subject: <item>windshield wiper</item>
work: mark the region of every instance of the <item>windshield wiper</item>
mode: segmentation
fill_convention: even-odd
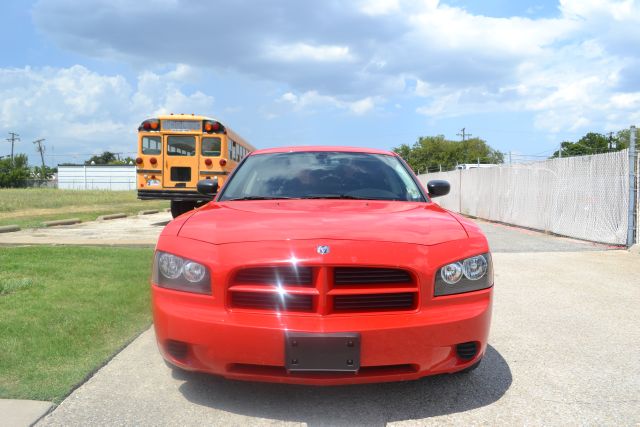
[[[244,197],[234,198],[223,200],[221,201],[233,201],[252,200],[271,200],[290,199],[294,199],[294,197],[278,196],[246,196]]]

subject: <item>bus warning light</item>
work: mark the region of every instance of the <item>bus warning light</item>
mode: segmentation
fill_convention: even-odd
[[[156,131],[159,130],[159,120],[155,120],[151,119],[153,120],[147,120],[143,122],[139,128],[139,130],[143,130],[148,131],[152,130]]]
[[[211,159],[205,159],[205,163],[207,166],[211,166],[213,162],[212,161]]]
[[[137,157],[135,161],[137,165],[138,164],[139,165],[143,163],[143,159],[141,157]]]
[[[207,133],[216,132],[220,130],[220,123],[215,121],[205,121],[204,124],[204,129]]]
[[[227,160],[225,159],[220,159],[219,162],[220,166],[225,166],[227,164]]]
[[[154,165],[157,163],[157,159],[155,157],[151,157],[150,159],[150,163]]]

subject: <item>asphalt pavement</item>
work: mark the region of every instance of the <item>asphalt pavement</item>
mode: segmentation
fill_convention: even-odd
[[[480,367],[467,375],[443,375],[410,382],[336,387],[311,387],[231,381],[203,374],[187,374],[173,371],[164,364],[157,350],[152,329],[145,332],[84,384],[73,392],[58,408],[42,420],[38,425],[150,425],[374,425],[637,425],[640,421],[640,367],[637,356],[640,352],[640,255],[589,243],[559,238],[516,228],[481,222],[494,253],[496,283],[493,321],[487,353]]]

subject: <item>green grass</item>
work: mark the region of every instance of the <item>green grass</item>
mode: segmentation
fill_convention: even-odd
[[[0,295],[0,398],[32,399],[59,402],[90,373],[97,368],[134,336],[149,326],[151,321],[148,280],[152,261],[152,249],[79,247],[39,247],[0,248],[0,289],[9,289]]]
[[[76,190],[65,190],[32,188],[34,189],[0,189],[0,225],[16,224],[24,228],[39,227],[43,221],[47,221],[68,218],[79,218],[84,221],[91,221],[102,215],[123,212],[130,215],[137,214],[139,210],[154,209],[164,209],[170,206],[168,201],[156,200],[143,201],[137,199],[136,191]]]

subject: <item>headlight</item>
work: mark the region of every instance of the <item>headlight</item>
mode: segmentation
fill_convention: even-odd
[[[182,258],[166,253],[158,253],[158,264],[160,272],[165,278],[171,279],[175,279],[179,278],[182,272],[184,262]]]
[[[485,276],[487,272],[488,268],[488,263],[486,259],[483,255],[479,255],[464,260],[462,265],[463,273],[466,278],[470,280],[478,280]]]
[[[160,287],[183,291],[206,294],[211,294],[211,283],[209,271],[204,265],[198,263],[169,253],[158,251],[155,256],[152,281]]]
[[[436,296],[463,293],[487,288],[493,286],[493,273],[490,253],[486,253],[448,264],[440,268],[436,274],[434,295]]]
[[[460,262],[456,262],[445,266],[441,268],[440,273],[442,279],[448,284],[454,284],[460,281],[463,275],[463,266]]]

